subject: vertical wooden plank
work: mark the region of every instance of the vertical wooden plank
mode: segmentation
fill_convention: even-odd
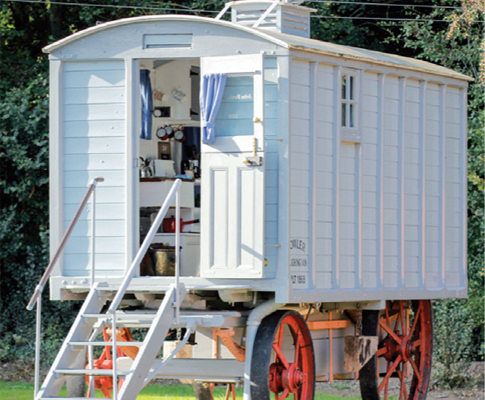
[[[446,154],[445,142],[446,144],[445,125],[445,112],[446,102],[445,104],[446,89],[446,85],[439,85],[439,136],[440,140],[439,145],[439,169],[440,179],[439,184],[440,202],[439,206],[440,224],[439,230],[440,234],[439,241],[440,250],[439,255],[439,269],[438,276],[439,284],[438,289],[444,289],[444,280],[446,256],[445,250],[446,248],[446,232],[445,234],[446,226],[446,221],[445,217],[446,207],[446,166],[445,162]]]
[[[362,169],[363,158],[362,149],[363,143],[355,143],[355,168],[354,172],[355,180],[355,190],[354,194],[355,198],[354,202],[355,206],[355,215],[354,219],[355,223],[355,270],[355,290],[360,290],[362,287],[362,189],[363,191],[362,182],[363,167]],[[358,88],[359,92],[358,97],[359,101],[358,120],[358,129],[362,137],[363,103],[363,72],[359,70],[358,81],[359,83]]]
[[[139,221],[138,202],[139,196],[134,196],[133,193],[139,193],[139,184],[137,163],[138,153],[138,139],[136,134],[139,123],[139,100],[140,96],[139,89],[139,63],[128,57],[125,61],[125,79],[126,83],[125,90],[125,114],[126,118],[125,133],[125,141],[126,169],[125,174],[126,228],[125,246],[126,250],[125,257],[125,268],[129,267],[138,250],[140,241],[139,234]],[[139,276],[139,269],[136,275]]]
[[[398,211],[399,215],[398,222],[399,226],[398,233],[398,262],[399,276],[398,289],[402,289],[405,285],[405,199],[405,167],[404,169],[405,151],[404,139],[405,131],[405,109],[406,87],[406,78],[399,78],[399,100],[398,133]]]
[[[50,256],[52,258],[60,242],[63,235],[63,189],[62,185],[63,181],[63,111],[63,63],[59,60],[50,60],[50,66],[49,89],[50,93],[49,102],[49,173],[50,179],[49,183],[50,213]],[[53,269],[53,275],[63,276],[63,254]],[[58,292],[52,289],[53,294]]]
[[[354,212],[355,214],[354,218],[355,224],[354,223],[355,235],[354,243],[355,281],[355,290],[360,290],[362,282],[362,164],[363,160],[362,153],[362,144],[355,143],[355,167],[354,171],[355,177],[355,183],[354,200],[355,208]]]
[[[291,160],[288,156],[289,152],[289,134],[290,118],[289,114],[290,94],[290,88],[289,84],[290,80],[289,72],[290,64],[290,57],[277,57],[279,102],[278,103],[278,126],[279,138],[283,141],[279,144],[278,163],[278,215],[285,216],[289,216],[289,200],[290,192],[289,188]],[[278,242],[281,246],[278,252],[278,262],[276,276],[279,277],[288,276],[289,242],[289,223],[290,219],[287,217],[285,221],[281,220],[278,223]],[[290,283],[289,279],[283,279],[279,285],[276,294],[276,302],[283,302],[290,297]]]
[[[419,252],[420,262],[419,264],[421,269],[419,276],[419,288],[423,290],[425,281],[426,269],[426,139],[426,101],[427,81],[420,81],[419,98],[420,104],[419,127],[419,180],[419,194],[418,192],[420,206],[419,211],[419,217],[420,229],[418,229]]]
[[[376,170],[377,202],[376,206],[377,240],[376,259],[377,263],[376,274],[376,289],[382,289],[384,277],[384,116],[385,74],[379,74],[378,79],[378,90],[377,107],[378,111],[377,116],[378,120],[377,127],[377,153]]]
[[[317,257],[316,253],[317,229],[317,189],[317,135],[318,95],[318,62],[310,62],[310,75],[309,79],[310,89],[310,135],[309,142],[312,146],[309,156],[309,182],[311,182],[309,189],[309,230],[309,243],[311,247],[308,252],[310,269],[309,274],[312,278],[311,288],[316,289],[316,284],[317,274],[316,261]]]
[[[332,251],[333,249],[332,282],[332,289],[338,289],[340,284],[339,279],[340,253],[340,209],[339,205],[340,179],[340,126],[339,122],[341,119],[341,108],[339,103],[340,99],[340,87],[342,76],[342,67],[334,67],[334,103],[335,105],[333,115],[333,177],[332,181],[333,185],[333,215],[334,217],[332,230],[333,238]]]
[[[460,223],[462,228],[461,237],[460,259],[461,263],[460,280],[460,288],[464,288],[467,289],[467,273],[466,275],[467,267],[467,183],[468,179],[467,172],[467,110],[467,89],[461,89],[461,96],[460,106],[461,110],[460,123],[460,148],[459,152],[460,156],[460,174],[462,185],[462,189],[460,193]]]

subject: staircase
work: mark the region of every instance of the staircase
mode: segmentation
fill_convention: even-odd
[[[139,392],[178,351],[186,342],[196,327],[199,320],[197,316],[186,316],[180,319],[180,307],[187,292],[184,285],[179,281],[180,273],[179,253],[180,233],[180,179],[175,180],[146,237],[124,277],[118,290],[108,289],[100,283],[94,283],[94,262],[92,263],[91,280],[92,287],[41,388],[37,391],[39,375],[41,309],[41,293],[70,235],[98,182],[102,182],[104,178],[95,178],[88,188],[53,258],[46,269],[27,307],[29,311],[37,303],[37,314],[35,400],[53,399],[57,397],[68,376],[90,377],[99,376],[112,377],[113,386],[112,391],[114,400],[135,400]],[[175,281],[165,293],[162,303],[156,313],[124,313],[118,310],[125,294],[151,242],[174,198],[176,206],[175,263]],[[117,370],[117,331],[118,327],[149,327],[148,331],[143,342],[122,342],[124,346],[138,346],[139,350],[133,362],[123,364],[125,369]],[[174,325],[187,327],[185,337],[177,348],[156,367],[154,363],[169,330]],[[112,369],[93,369],[93,350],[95,346],[112,346]],[[105,327],[112,327],[112,342],[96,341],[98,334]],[[89,368],[85,369],[78,365],[78,361],[86,350],[89,355]],[[108,300],[111,301],[108,311],[102,314],[101,311]],[[94,396],[94,379],[90,378],[91,391]],[[118,379],[124,379],[122,387],[118,391]],[[212,323],[218,323],[213,317]]]
[[[105,290],[98,285],[90,291],[45,380],[35,399],[40,400],[66,397],[56,397],[64,384],[68,375],[88,376],[113,376],[113,398],[120,400],[135,400],[139,392],[157,372],[154,366],[164,340],[169,330],[173,326],[176,319],[176,288],[173,284],[165,294],[163,301],[156,313],[128,313],[116,312],[112,314],[100,314],[102,307],[115,293],[111,290]],[[95,341],[97,334],[105,326],[124,327],[147,327],[148,324],[149,329],[143,342],[123,342],[122,346],[139,346],[139,352],[129,369],[117,371],[116,366],[116,359],[113,359],[113,369],[86,369],[72,368],[80,352],[85,352],[90,347],[111,345],[116,348],[116,335],[113,335],[114,342]],[[185,343],[196,324],[196,318],[185,318],[178,325],[184,325],[189,327],[184,338]],[[179,288],[180,300],[186,295],[185,287],[180,283]],[[116,382],[121,378],[125,380],[118,393]],[[165,363],[175,354],[177,348],[174,353],[163,359]],[[66,398],[74,400],[78,398],[72,397]]]

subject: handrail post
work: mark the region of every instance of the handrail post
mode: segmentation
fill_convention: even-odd
[[[112,369],[113,379],[112,377],[113,383],[113,400],[118,400],[118,388],[117,365],[117,335],[116,310],[113,310],[111,316],[112,314],[112,340],[113,344],[112,351],[112,365],[113,365]]]
[[[36,329],[35,352],[35,367],[34,390],[34,400],[35,400],[39,391],[40,379],[40,346],[41,342],[40,338],[41,334],[41,316],[42,300],[41,296],[37,298],[36,305]]]
[[[176,308],[175,313],[176,318],[176,323],[179,324],[180,308],[179,282],[180,274],[180,213],[180,186],[177,190],[175,197],[176,201],[176,224],[175,247],[175,284],[176,288],[175,303]]]
[[[95,218],[96,212],[95,214],[96,202],[96,191],[93,191],[92,198],[92,211],[91,224],[92,222],[91,231],[91,288],[93,288],[95,283]]]
[[[95,377],[92,375],[90,375],[89,378],[88,388],[89,392],[89,397],[91,398],[95,398]],[[88,349],[88,365],[90,370],[94,370],[94,355],[93,346],[89,346]]]

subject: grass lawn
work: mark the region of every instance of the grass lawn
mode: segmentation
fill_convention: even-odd
[[[142,391],[136,400],[163,400],[167,399],[178,400],[194,400],[195,398],[191,386],[175,385],[166,385],[162,386],[156,385],[149,385]],[[0,400],[32,400],[34,387],[33,383],[12,382],[4,382],[0,381]],[[315,400],[341,400],[339,399],[353,400],[349,398],[345,398],[319,393],[315,395]],[[223,387],[216,387],[214,391],[214,399],[219,400],[225,398],[226,389]],[[242,388],[237,388],[237,399],[241,400],[243,395]],[[66,396],[65,388],[60,392],[60,396]],[[100,393],[96,393],[96,398],[104,398]],[[353,399],[357,400],[358,398]]]

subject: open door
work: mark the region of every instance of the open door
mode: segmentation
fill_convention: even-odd
[[[201,213],[201,276],[221,278],[263,278],[264,256],[264,146],[263,56],[259,54],[201,58],[201,75],[224,73],[227,77],[222,99],[215,123],[215,143],[202,145],[202,190]]]

